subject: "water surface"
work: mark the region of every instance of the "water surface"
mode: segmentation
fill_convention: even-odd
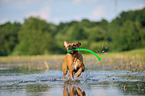
[[[89,69],[84,72],[79,78],[75,78],[74,81],[76,82],[68,82],[68,78],[66,81],[62,80],[62,71],[60,70],[54,70],[34,71],[30,71],[26,70],[21,71],[16,69],[6,68],[1,68],[0,71],[0,96],[68,96],[66,95],[73,96],[80,96],[78,95],[87,96],[121,96],[128,95],[132,96],[137,95],[145,95],[145,76],[144,72],[136,72],[121,70],[91,70]]]

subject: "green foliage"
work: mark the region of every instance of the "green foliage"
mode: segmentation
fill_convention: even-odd
[[[137,48],[141,48],[145,47],[145,29],[144,31],[145,27],[145,20],[142,18],[145,18],[145,7],[143,10],[139,10],[126,12],[122,12],[119,17],[118,17],[115,19],[110,23],[109,32],[110,35],[108,36],[111,38],[112,42],[112,50],[123,51],[129,50]]]
[[[16,23],[16,22],[12,24],[9,22],[6,23],[2,25],[0,25],[0,56],[6,56],[12,53],[13,50],[18,43],[18,33],[21,27],[21,24],[20,23]]]
[[[141,10],[130,11],[126,12],[122,12],[119,16],[114,19],[109,23],[107,20],[103,19],[102,20],[97,22],[91,21],[87,19],[83,19],[82,21],[74,21],[62,23],[62,21],[59,25],[55,25],[47,22],[38,18],[30,17],[24,20],[24,24],[16,23],[11,24],[13,23],[8,22],[2,25],[0,25],[0,56],[15,55],[29,55],[50,54],[61,54],[66,53],[66,49],[65,49],[63,44],[64,40],[70,42],[74,42],[81,41],[82,43],[81,48],[84,48],[92,50],[95,52],[112,51],[125,51],[133,49],[144,48],[145,46],[145,8]]]
[[[53,34],[54,30],[50,27],[53,25],[48,24],[43,20],[41,20],[37,18],[29,17],[31,18],[26,19],[23,26],[22,27],[19,33],[19,36],[18,37],[20,42],[16,47],[14,51],[14,54],[23,55],[30,55],[45,54],[45,52],[53,53],[52,49],[53,50],[54,50],[56,45],[55,44],[53,40]]]

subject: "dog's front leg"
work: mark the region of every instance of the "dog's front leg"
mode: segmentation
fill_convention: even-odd
[[[69,75],[72,80],[74,77],[73,66],[70,66],[69,69]]]
[[[66,58],[68,57],[65,57],[63,63],[62,67],[63,75],[63,79],[65,79],[65,75],[67,74],[68,68],[66,67],[68,67],[67,63],[67,59]]]
[[[78,78],[80,76],[83,71],[84,73],[85,67],[83,66],[81,66],[77,72],[76,75]]]
[[[69,75],[72,80],[74,77],[73,69],[74,71],[73,65],[74,57],[70,54],[68,54],[67,60],[69,71]]]

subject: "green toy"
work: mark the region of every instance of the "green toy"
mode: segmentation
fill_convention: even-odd
[[[87,51],[91,53],[97,57],[99,62],[100,60],[101,62],[101,58],[94,52],[88,49],[83,49],[79,48],[77,49],[71,49],[74,51]],[[71,53],[71,50],[66,51],[69,53]]]

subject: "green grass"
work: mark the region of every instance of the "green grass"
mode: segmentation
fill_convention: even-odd
[[[102,58],[101,62],[98,62],[96,57],[91,54],[87,55],[89,54],[82,55],[84,56],[85,65],[89,66],[89,68],[99,69],[104,70],[108,69],[111,70],[109,69],[114,70],[125,70],[140,71],[144,71],[145,69],[145,49],[138,49],[129,51],[121,52],[112,52],[97,54]]]
[[[89,66],[87,68],[93,69],[97,70],[95,69],[107,70],[105,69],[114,70],[125,70],[140,71],[140,70],[144,71],[145,69],[145,49],[135,49],[137,50],[133,50],[124,52],[116,52],[100,53],[96,55],[100,55],[98,56],[102,58],[102,59],[99,63],[96,57],[92,54],[83,54],[84,60],[84,62],[85,66]],[[28,56],[16,56],[0,57],[0,66],[3,67],[17,67],[21,69],[25,68],[29,70],[40,70],[57,69],[61,69],[62,63],[65,56],[65,54],[63,55],[46,55]],[[18,66],[14,66],[13,64],[18,64]]]

